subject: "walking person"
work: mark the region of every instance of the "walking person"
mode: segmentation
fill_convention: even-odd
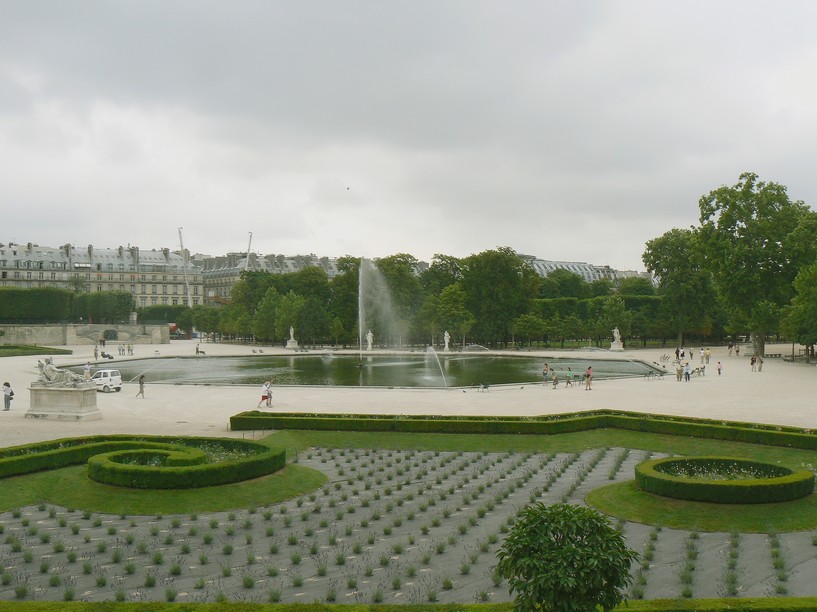
[[[592,366],[589,366],[586,371],[585,374],[585,390],[592,390],[591,384],[592,382]]]
[[[86,362],[86,363],[83,369],[84,371],[84,379],[89,380],[91,377],[91,367],[90,362]]]
[[[756,369],[756,357],[754,356],[752,356],[750,360],[751,371],[754,372]]]
[[[257,406],[257,407],[261,407],[262,403],[267,406],[270,406],[270,381],[265,381],[261,387],[261,398]]]
[[[145,388],[145,375],[143,374],[139,376],[138,382],[139,388],[138,392],[135,397],[139,397],[141,396],[144,400],[145,396],[144,392]]]
[[[568,365],[567,370],[565,377],[565,381],[566,387],[572,387],[573,375],[571,368]]]
[[[718,361],[716,367],[719,376],[720,376],[722,372],[723,367],[720,361]]]
[[[11,402],[14,397],[14,392],[11,387],[9,382],[4,382],[3,389],[4,411],[10,411]]]
[[[689,362],[686,362],[684,366],[684,378],[686,382],[689,382],[691,378],[691,374],[692,370],[691,366]]]
[[[545,363],[543,367],[542,373],[543,377],[543,385],[547,386],[549,377],[550,369],[548,363]]]
[[[703,365],[704,365],[705,361],[705,349],[702,347],[699,352],[700,358],[700,364]]]

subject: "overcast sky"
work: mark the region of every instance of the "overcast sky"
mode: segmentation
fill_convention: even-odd
[[[124,1],[2,0],[0,12],[0,242],[108,247],[179,248],[179,226],[188,250],[215,255],[246,250],[251,231],[253,252],[378,257],[405,252],[429,262],[436,252],[459,257],[502,246],[546,259],[581,261],[641,271],[644,243],[670,229],[697,224],[697,199],[722,184],[735,184],[743,170],[786,185],[791,198],[815,205],[817,142],[817,3],[812,1],[494,1],[192,0]]]

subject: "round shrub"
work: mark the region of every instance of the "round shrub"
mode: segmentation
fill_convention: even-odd
[[[777,465],[737,458],[703,456],[699,457],[672,457],[647,461],[636,466],[635,471],[636,482],[642,490],[665,497],[702,502],[739,504],[784,502],[807,496],[814,492],[815,475],[807,470],[796,470]]]

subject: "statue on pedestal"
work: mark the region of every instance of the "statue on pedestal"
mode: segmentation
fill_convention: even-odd
[[[621,342],[621,335],[617,326],[612,330],[613,336],[613,341],[611,344],[610,350],[615,351],[624,351],[622,340]]]
[[[367,351],[372,351],[373,347],[373,334],[371,330],[371,328],[366,335],[367,343]]]
[[[298,343],[296,339],[295,341],[294,334],[294,327],[290,325],[289,333],[290,337],[286,344],[286,348],[296,350],[298,350]]]
[[[53,358],[48,357],[43,361],[38,360],[38,367],[40,374],[38,380],[31,384],[33,386],[64,387],[91,386],[95,386],[95,383],[85,379],[82,375],[66,370],[58,368],[53,364]]]
[[[444,351],[446,352],[450,352],[449,344],[450,340],[450,335],[447,329],[444,333]]]

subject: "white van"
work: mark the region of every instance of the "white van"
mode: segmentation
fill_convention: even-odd
[[[103,369],[93,373],[92,380],[96,383],[97,391],[101,390],[107,393],[113,390],[120,392],[123,384],[119,370],[111,369]]]

